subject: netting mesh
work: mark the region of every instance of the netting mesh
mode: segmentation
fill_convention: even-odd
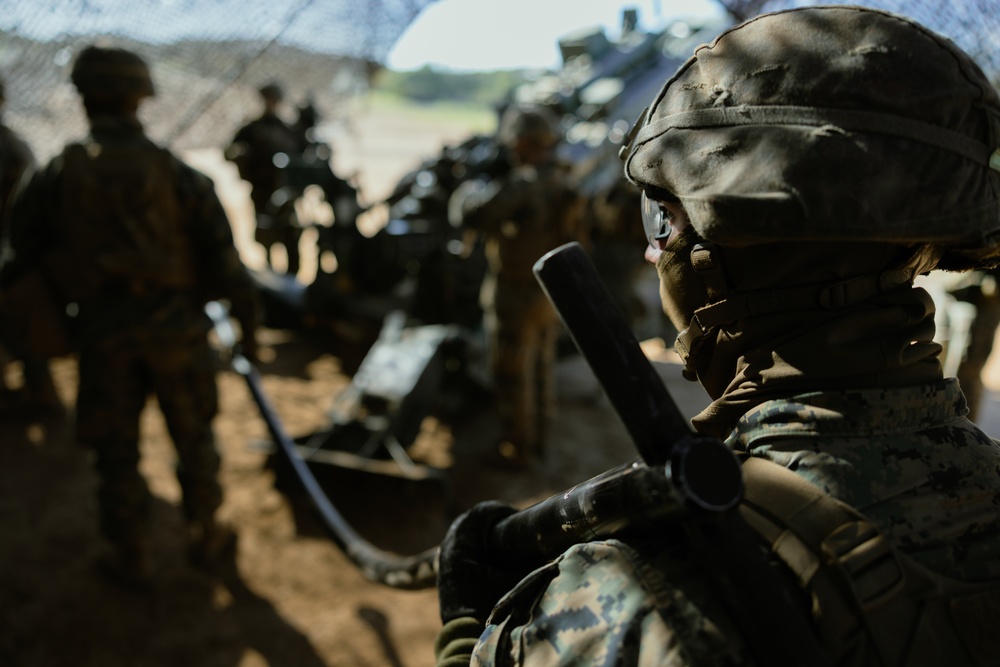
[[[852,4],[881,9],[908,17],[949,38],[976,60],[995,84],[1000,83],[1000,3],[995,0],[887,0],[822,1],[781,0],[718,0],[720,4],[739,21],[761,13],[802,6],[833,4]]]
[[[0,73],[7,87],[6,119],[29,141],[41,161],[50,158],[69,140],[85,134],[85,122],[77,97],[67,77],[74,52],[100,37],[138,52],[151,63],[159,95],[143,107],[142,116],[151,137],[178,150],[224,144],[240,124],[259,109],[256,90],[263,82],[281,80],[291,105],[311,98],[324,121],[345,120],[348,99],[366,88],[372,72],[413,19],[433,0],[292,0],[283,3],[252,0],[6,0],[0,13]],[[994,81],[1000,80],[1000,3],[995,0],[857,0],[855,4],[877,7],[909,16],[954,40],[980,63]],[[765,11],[809,4],[834,4],[793,0],[719,0],[737,19]]]
[[[288,2],[229,0],[9,0],[0,12],[0,75],[5,79],[7,100],[5,114],[10,125],[16,127],[43,161],[57,153],[66,141],[84,135],[86,126],[79,100],[68,78],[74,54],[86,44],[102,40],[136,51],[150,63],[157,94],[140,112],[151,138],[177,149],[224,144],[242,122],[259,109],[257,90],[264,82],[280,81],[292,106],[310,99],[324,120],[335,121],[345,113],[347,99],[366,89],[370,76],[408,25],[431,0],[295,0]]]

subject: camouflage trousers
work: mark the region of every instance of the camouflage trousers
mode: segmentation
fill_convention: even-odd
[[[223,498],[217,477],[220,464],[211,426],[218,406],[214,356],[202,330],[195,329],[180,333],[131,331],[112,335],[81,349],[79,365],[80,373],[76,415],[77,437],[81,444],[93,450],[99,480],[98,499],[102,534],[115,544],[140,538],[145,533],[150,507],[150,492],[138,467],[140,459],[140,418],[150,394],[155,394],[177,453],[176,472],[183,496],[182,504],[185,517],[190,521],[211,519]]]
[[[486,324],[491,346],[491,364],[497,403],[503,430],[503,439],[509,442],[520,452],[529,456],[541,456],[545,444],[547,422],[554,408],[555,397],[554,376],[556,346],[560,325],[557,314],[539,290],[529,293],[522,291],[508,292],[499,289],[493,302],[486,310]]]

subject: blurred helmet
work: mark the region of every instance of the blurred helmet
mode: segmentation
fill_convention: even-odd
[[[155,91],[147,64],[139,55],[125,49],[96,46],[88,46],[79,53],[72,68],[71,79],[80,94],[86,97],[90,96],[115,98],[122,97],[134,97],[141,98],[154,95]]]
[[[556,117],[546,108],[538,106],[511,106],[505,110],[499,121],[498,138],[503,145],[513,147],[521,140],[527,140],[540,145],[554,146],[560,139],[560,134]]]
[[[665,84],[631,137],[625,169],[627,177],[641,187],[657,189],[679,198],[699,236],[718,245],[738,247],[784,241],[851,241],[930,246],[940,255],[939,268],[962,269],[997,264],[1000,246],[1000,97],[976,63],[951,41],[904,17],[869,8],[821,5],[761,15],[727,31],[695,53]]]
[[[309,100],[298,108],[298,120],[297,124],[301,127],[305,127],[310,128],[315,127],[319,119],[319,113],[314,104]]]
[[[283,90],[280,85],[274,82],[271,82],[259,88],[259,93],[261,97],[276,101],[282,100],[284,95]]]

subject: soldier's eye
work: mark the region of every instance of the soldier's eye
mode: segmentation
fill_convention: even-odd
[[[642,219],[646,238],[651,242],[655,240],[666,240],[674,229],[671,223],[672,215],[661,203],[649,198],[643,191],[641,198]]]

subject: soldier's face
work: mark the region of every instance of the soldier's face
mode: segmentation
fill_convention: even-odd
[[[643,193],[643,215],[648,244],[645,253],[645,260],[656,267],[660,280],[660,294],[664,312],[679,331],[686,329],[696,309],[706,305],[708,299],[704,284],[695,273],[690,260],[690,252],[699,240],[684,209],[679,203],[654,199]]]

